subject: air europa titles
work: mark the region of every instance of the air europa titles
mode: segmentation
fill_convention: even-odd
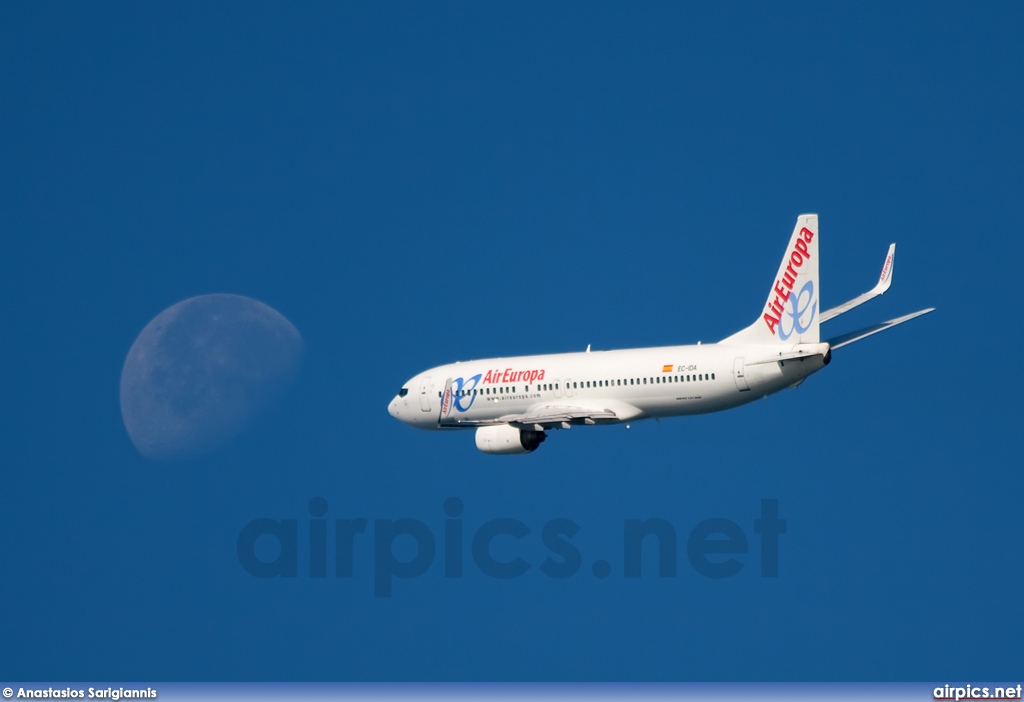
[[[879,279],[879,281],[883,281],[887,278],[891,265],[893,256],[891,254],[886,257]]]
[[[503,371],[500,369],[488,370],[482,381],[483,384],[511,383],[522,382],[531,384],[545,379],[545,370],[515,370],[511,368],[507,368]]]
[[[450,414],[452,401],[452,391],[450,386],[446,388],[443,396],[441,408],[441,414],[446,417]]]
[[[775,295],[774,299],[768,306],[763,318],[771,333],[775,336],[777,328],[780,323],[785,304],[789,299],[799,275],[799,270],[810,255],[807,244],[813,240],[815,233],[804,227],[796,241],[781,278],[776,281],[774,288]]]

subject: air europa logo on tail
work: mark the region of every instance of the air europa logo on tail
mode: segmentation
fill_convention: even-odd
[[[804,226],[800,232],[781,278],[776,280],[774,288],[775,296],[773,301],[768,305],[763,318],[771,333],[775,335],[780,324],[785,304],[790,298],[799,275],[799,270],[810,256],[808,245],[816,234]]]

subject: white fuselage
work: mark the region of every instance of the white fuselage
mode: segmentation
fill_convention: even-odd
[[[830,356],[829,344],[819,343],[788,347],[714,344],[660,347],[499,358],[460,362],[433,368],[411,378],[389,405],[389,414],[407,424],[424,429],[451,428],[523,413],[540,404],[555,406],[562,404],[611,412],[616,418],[605,421],[587,421],[586,424],[627,422],[650,418],[707,413],[735,407],[795,385],[827,364]],[[451,421],[439,426],[438,413],[448,378],[452,379],[452,402]]]

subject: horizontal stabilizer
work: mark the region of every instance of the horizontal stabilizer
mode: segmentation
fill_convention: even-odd
[[[928,308],[901,317],[877,324],[827,340],[833,350],[855,342],[908,321],[933,311],[936,308]]]
[[[882,294],[888,290],[891,284],[894,265],[895,248],[896,244],[892,243],[888,250],[878,282],[871,290],[857,297],[821,313],[819,320],[822,323],[851,310],[860,305]]]

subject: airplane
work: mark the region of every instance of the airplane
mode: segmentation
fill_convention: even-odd
[[[487,454],[526,454],[537,449],[551,430],[583,425],[630,424],[644,419],[708,413],[731,409],[788,388],[794,388],[830,363],[833,351],[935,310],[929,308],[822,341],[818,326],[886,292],[892,283],[895,243],[889,246],[877,284],[870,291],[823,312],[819,307],[818,217],[814,213],[799,216],[761,313],[751,325],[717,343],[618,350],[578,352],[465,361],[432,368],[411,378],[388,405],[390,415],[415,428],[434,430],[474,429],[476,448]]]

